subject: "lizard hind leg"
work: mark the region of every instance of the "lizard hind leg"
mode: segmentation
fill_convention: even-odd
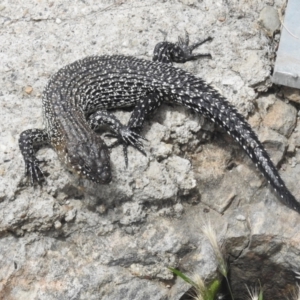
[[[189,45],[189,36],[186,30],[185,37],[178,37],[178,43],[172,43],[165,41],[157,44],[154,50],[153,61],[158,61],[164,63],[170,63],[174,62],[179,63],[184,63],[188,61],[193,61],[205,57],[211,58],[211,53],[193,54],[193,50],[205,43],[212,40],[212,37],[208,37],[198,42]]]
[[[210,53],[208,53],[192,54],[193,50],[205,43],[212,40],[212,37],[208,37],[203,40],[200,41],[192,44],[193,45],[189,45],[189,36],[187,31],[186,31],[185,37],[178,36],[178,41],[175,45],[173,52],[172,51],[173,56],[172,60],[175,62],[180,63],[184,63],[188,61],[193,61],[203,57],[207,57],[210,58],[212,57]]]

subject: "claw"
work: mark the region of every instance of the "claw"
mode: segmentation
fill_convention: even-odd
[[[158,30],[162,33],[164,37],[164,42],[166,40],[168,33],[167,32],[160,29]]]
[[[116,138],[120,138],[119,137],[117,134],[109,133],[108,134],[104,134],[104,137]]]
[[[197,54],[193,55],[192,53],[194,49],[207,42],[212,40],[212,37],[208,37],[205,39],[201,41],[195,43],[189,46],[189,36],[187,30],[184,38],[179,36],[178,39],[178,44],[177,42],[178,47],[182,50],[182,54],[181,61],[178,62],[184,62],[189,61],[196,60],[200,58],[205,57],[211,58],[212,57],[211,54],[207,53],[201,54]]]
[[[37,160],[37,159],[33,161],[31,160],[27,160],[25,163],[25,176],[31,180],[31,185],[34,186],[37,184],[41,186],[44,181],[45,183],[45,178],[43,173],[40,167],[39,166],[40,163],[45,162],[44,160]]]
[[[130,145],[137,149],[138,150],[143,154],[146,155],[146,153],[144,149],[143,144],[140,140],[143,139],[141,136],[134,132],[129,130],[128,128],[124,128],[121,132],[121,136],[123,141],[128,145]]]
[[[144,137],[140,135],[133,131],[132,130],[132,135],[136,137],[136,139],[141,139],[148,142],[148,141],[149,140]]]
[[[210,37],[208,37],[205,39],[201,41],[195,43],[190,46],[189,48],[191,52],[196,48],[205,43],[208,41],[214,40],[213,39],[213,38],[209,36]]]
[[[108,137],[117,138],[117,141],[116,141],[109,146],[109,148],[112,148],[120,144],[123,144],[123,150],[125,161],[126,169],[128,166],[128,151],[127,149],[129,145],[130,145],[139,151],[144,155],[146,156],[146,152],[145,152],[143,144],[141,140],[149,141],[143,137],[130,129],[129,127],[125,126],[123,126],[119,131],[117,134],[105,134],[105,137]]]
[[[185,29],[185,37],[178,36],[178,44],[180,47],[187,48],[189,44],[189,35],[187,31]]]
[[[294,269],[295,277],[296,279],[300,280],[300,272],[299,271],[295,271]]]
[[[188,60],[190,61],[199,59],[200,58],[206,57],[211,58],[212,58],[212,55],[209,53],[205,53],[201,54],[191,55]]]
[[[124,143],[123,146],[123,151],[124,155],[125,163],[126,168],[128,168],[128,149],[127,151],[128,145]]]

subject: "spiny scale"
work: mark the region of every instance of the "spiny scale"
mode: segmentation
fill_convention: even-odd
[[[204,57],[210,57],[209,53],[192,55],[192,51],[198,46],[212,39],[208,38],[203,41],[190,46],[188,36],[177,43],[164,42],[157,44],[154,51],[153,62],[141,59],[119,55],[111,56],[100,56],[88,57],[73,63],[59,70],[51,79],[45,89],[43,96],[43,109],[45,125],[45,129],[26,130],[20,135],[19,144],[24,158],[26,169],[26,175],[31,178],[32,184],[41,184],[44,178],[35,154],[38,148],[43,145],[50,145],[56,150],[60,159],[72,170],[95,182],[106,183],[111,182],[109,151],[103,140],[94,132],[102,125],[107,125],[115,132],[114,136],[123,144],[126,164],[127,164],[127,146],[131,145],[145,154],[142,142],[142,138],[139,134],[146,116],[153,112],[163,102],[170,102],[185,106],[200,114],[202,114],[226,130],[243,148],[280,196],[280,200],[286,205],[300,213],[300,205],[286,187],[279,174],[256,135],[244,118],[229,102],[214,89],[204,81],[183,70],[173,67],[172,62],[182,63]],[[128,124],[124,125],[108,110],[127,106],[135,106]]]

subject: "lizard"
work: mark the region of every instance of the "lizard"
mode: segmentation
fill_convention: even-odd
[[[45,181],[43,172],[40,166],[41,161],[37,160],[36,153],[40,147],[48,145],[56,151],[59,159],[66,165],[68,169],[96,183],[108,184],[112,180],[109,148],[96,131],[105,124],[114,133],[109,135],[117,138],[116,143],[122,143],[126,165],[128,164],[127,149],[129,145],[146,155],[143,144],[143,138],[140,134],[145,118],[155,111],[164,102],[182,105],[195,112],[204,116],[222,128],[237,141],[274,189],[283,204],[300,213],[300,204],[288,189],[259,139],[242,114],[224,97],[215,89],[203,80],[182,69],[173,66],[173,63],[183,63],[200,59],[204,57],[211,58],[210,53],[200,54],[194,54],[192,50],[213,39],[210,37],[190,45],[188,33],[184,38],[179,37],[178,42],[173,43],[165,41],[158,43],[155,47],[152,61],[128,56],[118,55],[91,56],[76,61],[62,68],[52,76],[44,90],[42,98],[43,117],[45,129],[29,129],[22,132],[19,138],[19,147],[25,163],[25,176],[31,181],[32,185],[40,185]],[[110,110],[130,106],[134,107],[127,125],[122,124]]]

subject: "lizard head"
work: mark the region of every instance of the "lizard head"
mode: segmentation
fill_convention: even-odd
[[[83,141],[79,141],[66,143],[64,149],[60,149],[60,151],[57,151],[61,160],[66,164],[69,170],[78,174],[94,182],[99,183],[108,184],[111,180],[111,172],[109,152],[107,147],[103,140],[98,136],[94,136],[91,140]]]

